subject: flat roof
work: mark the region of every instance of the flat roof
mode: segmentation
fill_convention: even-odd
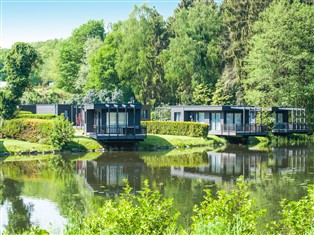
[[[212,111],[237,110],[254,110],[259,111],[263,109],[261,107],[249,106],[245,106],[227,105],[218,106],[204,105],[187,105],[185,106],[169,106],[169,108],[174,109],[180,109],[186,111]]]

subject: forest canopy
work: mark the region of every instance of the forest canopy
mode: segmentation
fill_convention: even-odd
[[[94,92],[112,94],[118,91],[124,101],[128,101],[132,97],[144,104],[150,104],[154,106],[184,104],[208,105],[213,104],[240,104],[264,106],[268,107],[281,105],[307,108],[310,114],[314,112],[314,70],[313,66],[314,54],[314,36],[313,31],[314,7],[312,1],[294,0],[225,0],[218,4],[211,0],[181,0],[171,17],[165,19],[155,8],[151,8],[147,5],[135,6],[128,19],[112,24],[106,24],[101,20],[90,20],[74,30],[68,39],[31,43],[42,59],[42,63],[30,74],[29,78],[34,90],[25,92],[22,101],[27,102],[79,102]],[[2,81],[8,77],[4,67],[8,50],[0,49],[0,76]]]

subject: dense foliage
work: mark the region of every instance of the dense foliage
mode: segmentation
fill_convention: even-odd
[[[184,136],[197,137],[201,137],[206,138],[208,134],[208,125],[194,122],[183,122],[163,121],[142,121],[141,124],[147,128],[147,133],[152,134],[169,135]]]
[[[14,113],[18,105],[20,104],[20,100],[25,90],[30,86],[30,82],[29,77],[34,67],[36,67],[40,60],[37,51],[31,46],[25,43],[15,43],[12,48],[7,54],[5,59],[4,68],[3,68],[6,74],[6,79],[7,85],[4,89],[0,90],[0,117],[4,120],[9,119],[14,117]]]
[[[201,105],[216,104],[237,104],[258,105],[270,107],[279,105],[306,108],[310,116],[314,109],[313,98],[314,91],[313,78],[313,1],[293,0],[224,0],[219,2],[211,0],[181,0],[171,17],[164,19],[157,10],[146,5],[136,6],[127,19],[108,26],[106,32],[104,22],[100,20],[91,20],[74,30],[71,36],[64,40],[31,43],[43,60],[43,64],[29,74],[30,84],[47,88],[55,85],[63,91],[62,95],[54,87],[52,93],[38,91],[24,94],[23,103],[60,103],[82,100],[90,90],[98,91],[105,90],[109,92],[122,91],[124,102],[133,97],[144,104],[150,104],[154,106],[184,104],[197,104]],[[0,52],[0,69],[5,67],[6,56],[11,52],[3,49]],[[2,106],[10,107],[8,100],[12,100],[11,94],[2,92]],[[0,72],[1,80],[11,81],[10,70],[6,71],[2,69]]]

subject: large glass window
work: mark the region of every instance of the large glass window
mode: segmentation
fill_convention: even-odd
[[[174,121],[181,121],[181,113],[179,112],[175,112],[174,115]]]
[[[211,113],[211,127],[210,125],[211,130],[217,130],[217,131],[221,130],[220,119],[221,119],[220,117],[220,113]]]
[[[204,112],[200,112],[199,114],[198,112],[198,122],[203,123],[205,123],[205,113]]]
[[[278,113],[277,116],[277,123],[282,123],[283,121],[283,114],[282,113]]]
[[[234,123],[233,119],[234,115],[233,113],[227,113],[226,116],[226,124],[234,124]]]
[[[238,125],[242,125],[242,121],[241,118],[242,120],[241,116],[242,117],[241,113],[235,113],[235,124]]]
[[[124,112],[117,112],[119,113],[113,112],[109,112],[111,113],[107,113],[107,121],[106,119],[107,126],[111,126],[114,127],[118,125],[119,126],[127,126],[128,120],[128,114]]]

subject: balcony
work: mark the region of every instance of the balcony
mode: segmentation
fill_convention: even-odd
[[[300,133],[307,134],[312,132],[312,128],[311,125],[304,123],[291,123],[283,122],[281,123],[275,123],[272,133],[276,135],[283,135],[295,133]]]
[[[93,125],[94,129],[93,133],[90,133],[90,137],[97,140],[116,141],[114,140],[121,141],[141,141],[145,139],[147,135],[147,132],[145,127],[137,126],[118,126],[112,127],[114,126],[100,125]]]
[[[267,127],[268,126],[256,124],[223,124],[220,126],[220,130],[213,130],[208,133],[218,135],[225,136],[251,136],[265,136],[268,134]]]

